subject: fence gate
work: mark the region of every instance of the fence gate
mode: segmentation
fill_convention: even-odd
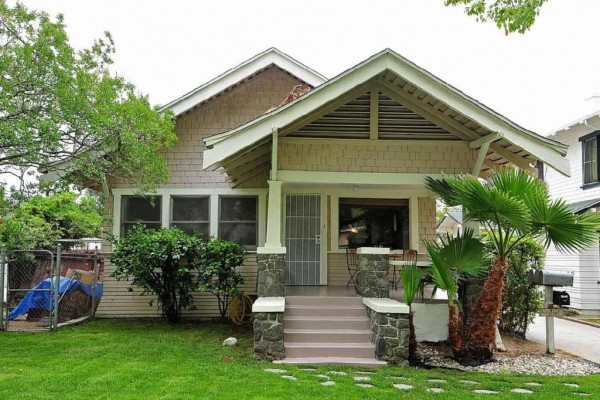
[[[2,289],[0,299],[0,329],[24,331],[46,330],[56,328],[57,309],[53,306],[57,303],[57,279],[59,275],[55,258],[52,252],[45,250],[16,250],[0,254],[0,285]],[[22,311],[27,305],[27,312]]]

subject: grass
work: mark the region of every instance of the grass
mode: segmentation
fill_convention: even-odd
[[[289,381],[276,374],[265,372],[264,368],[282,368],[269,363],[252,360],[252,334],[248,330],[225,325],[202,323],[169,325],[163,322],[146,321],[97,320],[81,326],[65,328],[55,333],[0,333],[0,399],[187,399],[323,399],[327,398],[352,399],[474,399],[488,396],[472,393],[473,388],[481,388],[500,391],[500,395],[489,395],[490,398],[513,399],[531,398],[548,399],[573,398],[572,392],[579,392],[600,396],[600,376],[574,377],[553,377],[501,375],[394,367],[380,368],[371,378],[374,388],[367,389],[356,386],[352,379],[358,370],[350,368],[321,367],[315,372],[301,371],[299,367],[283,366],[299,381]],[[336,386],[323,387],[315,374],[323,374],[333,369],[349,372],[348,376],[332,376]],[[510,389],[521,387],[532,381],[539,382],[543,386],[529,388],[537,392],[532,395],[510,393]],[[221,346],[223,339],[235,335],[239,340],[238,346],[232,347]],[[392,383],[408,383],[415,387],[409,391],[401,391],[393,387]],[[440,394],[428,393],[427,387],[443,387],[446,391]],[[481,385],[474,386],[463,384],[460,380],[477,380]],[[446,379],[446,383],[436,384],[426,381],[433,378]],[[574,383],[581,386],[576,389],[567,387],[563,383]]]

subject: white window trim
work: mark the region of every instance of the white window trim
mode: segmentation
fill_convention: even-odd
[[[161,188],[152,193],[147,194],[161,196],[161,226],[167,229],[170,225],[170,210],[171,196],[210,196],[210,236],[217,236],[218,232],[218,200],[219,196],[224,195],[232,196],[237,195],[253,195],[258,197],[258,247],[264,246],[266,234],[267,196],[268,189],[252,189],[248,188],[234,189],[221,188],[223,189],[199,189],[195,188],[185,189],[173,189]],[[121,215],[121,205],[123,196],[133,196],[141,194],[130,188],[115,188],[111,190],[114,197],[113,208],[113,225],[112,232],[115,237],[120,237]],[[248,251],[252,253],[255,251]]]

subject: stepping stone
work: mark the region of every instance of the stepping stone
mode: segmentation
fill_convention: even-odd
[[[353,377],[354,381],[359,382],[368,382],[372,379],[370,377],[362,376],[357,376]]]
[[[478,389],[473,391],[474,393],[483,394],[497,394],[500,392],[496,391],[482,389]]]
[[[357,374],[362,375],[373,375],[374,373],[375,372],[362,371],[358,371]]]
[[[355,385],[363,388],[373,388],[374,386],[370,384],[366,383],[358,383]]]
[[[281,375],[282,378],[293,381],[297,381],[297,378],[293,376],[287,375]]]
[[[564,383],[564,386],[575,388],[578,388],[579,386],[578,384],[570,383]]]
[[[574,392],[573,395],[584,396],[590,396],[590,394],[586,393]]]
[[[528,382],[524,385],[530,386],[534,386],[537,387],[542,386],[542,384],[537,382]]]
[[[431,388],[427,389],[428,392],[435,393],[443,393],[444,391],[444,389],[442,388]]]
[[[321,385],[326,386],[334,386],[335,384],[335,382],[331,381],[324,381],[326,382],[321,382]]]
[[[266,372],[281,374],[282,373],[287,373],[287,371],[286,370],[278,369],[265,369]]]
[[[338,371],[330,371],[326,374],[335,375],[342,376],[346,376],[347,374],[346,372]]]
[[[428,379],[427,381],[431,383],[446,383],[447,381],[443,379]]]
[[[328,375],[318,374],[314,376],[321,379],[325,379],[328,380],[331,378]]]
[[[468,380],[459,380],[460,383],[471,385],[479,385],[480,383],[476,381]]]
[[[389,379],[406,380],[410,380],[410,379],[405,377],[399,376],[389,376],[385,378]]]
[[[514,388],[516,389],[512,389],[511,392],[515,393],[530,394],[534,393],[533,391],[526,389],[518,388]]]
[[[301,368],[298,370],[303,371],[313,372],[317,370],[314,368]]]
[[[401,390],[409,390],[413,388],[413,386],[412,385],[404,384],[394,384],[393,386],[398,389]]]

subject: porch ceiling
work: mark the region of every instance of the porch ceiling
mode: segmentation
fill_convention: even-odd
[[[533,170],[536,161],[541,160],[565,175],[569,174],[568,161],[564,158],[567,146],[524,129],[413,64],[387,49],[292,102],[234,130],[206,139],[209,148],[205,155],[204,167],[244,170],[244,163],[253,166],[261,160],[260,168],[268,168],[270,161],[265,155],[271,140],[272,130],[277,128],[280,136],[337,138],[344,139],[373,139],[374,125],[376,138],[380,140],[460,140],[479,145],[488,138],[490,143],[482,163],[481,172],[485,175],[497,167],[511,164],[526,170]],[[262,149],[255,157],[253,149]],[[374,106],[377,110],[374,118]]]

